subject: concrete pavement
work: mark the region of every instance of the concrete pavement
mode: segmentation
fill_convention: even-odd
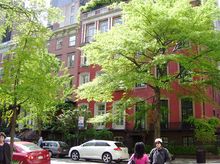
[[[52,158],[51,163],[52,164],[70,164],[74,163],[79,164],[99,164],[104,162],[101,161],[87,161],[83,160],[77,161],[73,161],[69,158]],[[167,164],[197,164],[195,158],[190,159],[188,158],[177,158],[173,161]],[[220,159],[207,159],[206,162],[206,164],[220,164]],[[127,164],[127,162],[125,161],[123,162],[120,163],[122,164]]]
[[[171,164],[197,164],[196,159],[181,158],[176,158],[175,160],[171,161]],[[216,163],[220,164],[220,159],[206,159],[206,164],[218,164]]]

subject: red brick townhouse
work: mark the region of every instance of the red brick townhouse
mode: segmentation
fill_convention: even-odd
[[[193,128],[189,125],[183,122],[184,119],[193,116],[197,118],[216,116],[220,118],[219,111],[211,104],[205,102],[199,103],[189,98],[181,97],[177,96],[176,93],[169,93],[163,92],[164,96],[161,101],[161,105],[168,108],[168,112],[162,113],[163,122],[161,122],[161,133],[162,137],[166,143],[173,142],[177,144],[189,145],[194,143],[193,134]],[[107,126],[101,124],[95,128],[100,129],[106,128],[112,131],[114,134],[115,139],[121,140],[129,145],[133,145],[137,141],[142,141],[151,144],[153,140],[153,127],[149,113],[141,117],[141,119],[135,120],[130,120],[130,121],[123,116],[117,123],[113,123]],[[82,46],[92,41],[94,35],[96,31],[105,32],[109,30],[118,23],[122,23],[121,16],[120,18],[121,13],[119,9],[110,9],[106,7],[102,7],[88,12],[82,13],[81,18],[81,39],[80,41]],[[86,58],[81,51],[77,67],[78,67],[78,71],[77,86],[81,85],[92,80],[101,73],[99,67],[94,67],[88,64]],[[80,101],[76,103],[79,105],[86,104],[89,108],[94,116],[105,113],[109,110],[111,110],[114,103],[120,99],[122,95],[122,91],[116,91],[114,94],[114,102],[109,103],[103,102],[94,102]],[[153,94],[152,90],[147,86],[143,84],[137,84],[132,91],[131,95],[145,99]],[[172,62],[167,67],[167,73],[170,74],[177,72],[181,69],[180,64]],[[212,99],[218,103],[220,103],[220,97],[219,93],[211,88],[209,88],[207,93]],[[141,109],[141,104],[138,104],[133,107],[133,113]],[[182,90],[177,83],[173,85],[175,91],[179,91]]]
[[[122,23],[120,9],[110,9],[106,7],[103,7],[87,12],[81,14],[80,25],[72,22],[71,12],[78,10],[80,3],[84,3],[87,1],[77,0],[66,4],[61,8],[64,12],[66,24],[60,24],[57,28],[54,26],[54,35],[49,44],[49,50],[57,55],[57,56],[68,68],[70,75],[74,77],[73,86],[77,87],[92,80],[101,73],[100,67],[91,66],[82,52],[77,48],[83,46],[88,43],[91,42],[96,31],[106,32],[116,25]],[[182,145],[189,145],[194,143],[193,134],[193,128],[189,125],[183,122],[184,119],[190,116],[194,116],[198,118],[215,116],[220,118],[220,112],[211,104],[205,102],[203,103],[199,103],[189,98],[179,97],[174,93],[169,93],[163,92],[164,97],[161,100],[161,105],[168,108],[168,112],[162,113],[161,132],[164,142],[168,143],[170,142]],[[131,148],[136,141],[143,141],[148,144],[151,144],[153,140],[153,127],[150,113],[146,113],[146,115],[142,115],[142,117],[138,119],[128,120],[123,114],[117,123],[101,124],[95,127],[98,129],[108,129],[113,132],[115,140],[120,140],[126,143]],[[102,114],[112,109],[112,107],[122,96],[122,91],[119,90],[114,93],[114,101],[110,103],[102,102],[88,102],[85,100],[76,101],[77,106],[86,105],[91,111],[94,116]],[[154,93],[152,91],[146,84],[137,84],[132,91],[131,96],[136,96],[145,99]],[[180,64],[172,62],[167,67],[167,73],[175,73],[181,69]],[[212,99],[218,103],[220,103],[220,97],[219,93],[211,88],[209,88],[207,93]],[[136,104],[128,114],[132,114],[142,109],[142,104]],[[176,92],[182,90],[177,83],[173,85]],[[75,102],[74,97],[73,98],[72,102]]]

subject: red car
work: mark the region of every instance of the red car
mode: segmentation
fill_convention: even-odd
[[[18,141],[20,142],[14,142],[13,159],[13,161],[19,161],[19,163],[24,164],[50,164],[50,156],[48,151],[41,148],[35,144],[30,142]]]

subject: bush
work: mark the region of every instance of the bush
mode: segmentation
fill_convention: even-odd
[[[196,151],[196,147],[194,146],[189,146],[175,145],[170,146],[172,145],[168,146],[167,145],[167,149],[168,149],[170,153],[177,155],[195,155]]]

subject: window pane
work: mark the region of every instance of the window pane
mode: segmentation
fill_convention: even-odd
[[[161,128],[168,128],[168,100],[160,100],[161,110]]]
[[[88,26],[87,24],[86,31],[86,36],[85,41],[87,42],[91,42],[93,39],[93,37],[95,33],[95,24],[89,24]]]
[[[144,129],[145,127],[145,119],[146,113],[145,106],[145,102],[138,102],[136,105],[135,120],[135,129]]]
[[[74,53],[68,54],[68,58],[67,56],[68,60],[67,63],[67,67],[73,67],[74,65],[74,61],[75,57]]]
[[[75,22],[75,17],[74,16],[70,16],[70,24],[76,23]]]
[[[72,36],[70,36],[69,39],[69,46],[75,46],[76,38],[76,36],[74,35]]]
[[[117,25],[118,24],[122,24],[122,21],[121,17],[115,17],[117,18],[113,18],[113,26]]]
[[[62,44],[63,40],[62,38],[58,39],[57,38],[56,49],[61,49],[62,48]]]
[[[84,84],[88,82],[89,82],[89,73],[84,73],[80,75],[80,84]]]
[[[108,20],[104,20],[106,21],[100,21],[99,24],[99,28],[100,32],[107,32],[108,30]]]
[[[186,121],[190,116],[193,116],[193,106],[192,99],[190,98],[183,98],[185,99],[181,99],[181,103],[182,117],[182,121]]]

